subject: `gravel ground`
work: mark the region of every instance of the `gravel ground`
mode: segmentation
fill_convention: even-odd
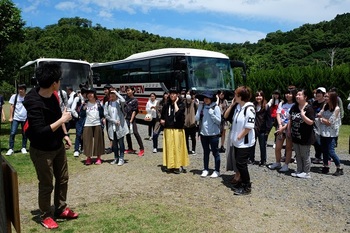
[[[296,168],[296,164],[291,164],[289,172],[285,174],[270,170],[266,167],[260,167],[256,165],[248,165],[252,182],[252,194],[248,196],[234,196],[231,184],[232,172],[226,172],[226,155],[222,154],[221,177],[215,179],[211,178],[201,178],[202,163],[202,151],[201,144],[197,140],[197,155],[190,155],[190,164],[186,169],[188,173],[180,174],[168,174],[161,171],[162,157],[162,152],[152,153],[152,142],[144,140],[145,156],[140,158],[135,154],[125,156],[126,163],[123,167],[108,164],[113,158],[112,154],[103,156],[104,162],[101,166],[92,165],[87,167],[82,164],[82,170],[75,174],[70,174],[68,201],[70,206],[80,212],[84,212],[84,205],[105,200],[117,195],[131,199],[136,196],[148,197],[152,202],[161,201],[171,205],[188,206],[194,209],[199,209],[212,214],[202,220],[212,222],[216,232],[350,232],[350,205],[349,154],[344,151],[337,151],[342,161],[345,175],[338,177],[320,174],[321,164],[313,164],[311,170],[311,179],[302,179],[289,176]],[[20,208],[22,225],[31,220],[26,213],[37,210],[37,184],[21,184],[20,189]],[[274,152],[272,147],[268,147],[268,163],[274,162]],[[139,129],[142,138],[147,136],[147,127],[140,124]],[[213,157],[210,157],[210,167],[213,168]],[[138,147],[136,141],[133,136],[134,149]],[[335,172],[335,167],[332,163],[331,173]],[[160,148],[162,144],[162,135],[159,139]],[[257,147],[256,159],[260,157]],[[81,155],[79,160],[84,161],[85,157]],[[315,153],[312,147],[312,158]]]

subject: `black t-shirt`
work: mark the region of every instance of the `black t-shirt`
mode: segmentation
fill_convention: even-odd
[[[325,102],[324,101],[320,103],[318,101],[314,101],[312,104],[312,107],[314,111],[315,116],[321,111],[323,106]]]
[[[301,115],[298,104],[294,104],[290,111],[291,123],[291,134],[293,143],[296,143],[302,145],[311,145],[313,144],[315,139],[313,129],[313,125],[309,125],[305,123],[301,117]],[[312,106],[308,104],[305,108],[305,114],[309,119],[314,120],[315,118],[314,110],[313,110]]]

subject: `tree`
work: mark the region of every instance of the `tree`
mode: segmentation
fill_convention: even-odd
[[[24,35],[23,28],[25,24],[21,17],[21,13],[19,9],[15,7],[14,3],[10,0],[0,0],[0,76],[3,76],[4,72],[4,68],[2,64],[4,64],[4,52],[7,46],[11,43],[17,41],[21,41],[24,39]]]

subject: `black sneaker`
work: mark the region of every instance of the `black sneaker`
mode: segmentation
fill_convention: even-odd
[[[337,168],[336,172],[332,174],[334,175],[332,176],[339,176],[344,174],[343,171],[343,169],[341,168]]]
[[[108,147],[110,148],[105,148],[105,153],[108,154],[112,153],[113,152],[112,148]]]
[[[330,168],[328,167],[322,167],[322,173],[325,174],[329,173]]]
[[[220,149],[219,148],[219,153],[225,153],[226,151],[226,150],[222,145]]]

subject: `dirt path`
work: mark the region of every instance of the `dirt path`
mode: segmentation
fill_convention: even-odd
[[[210,221],[219,222],[217,232],[224,232],[228,229],[240,232],[345,232],[350,230],[350,182],[349,155],[344,152],[338,152],[344,164],[344,176],[338,177],[318,173],[321,165],[312,165],[312,179],[304,180],[291,177],[289,173],[283,174],[255,165],[249,165],[253,188],[251,195],[242,197],[234,196],[229,182],[232,172],[226,172],[226,156],[222,154],[221,177],[216,179],[200,177],[202,166],[202,153],[201,144],[197,140],[197,155],[190,156],[190,163],[185,174],[168,174],[161,171],[162,153],[152,153],[152,141],[144,141],[146,152],[144,157],[140,158],[136,155],[125,155],[127,162],[124,166],[111,165],[107,162],[112,160],[112,154],[104,156],[105,162],[99,166],[94,165],[86,167],[81,163],[82,169],[78,173],[70,175],[68,198],[69,205],[78,209],[89,203],[107,200],[113,196],[118,195],[130,199],[141,196],[153,202],[165,202],[176,205],[202,209],[216,214],[209,216]],[[20,188],[20,202],[21,220],[24,224],[30,220],[27,213],[37,209],[37,184],[22,184]],[[274,153],[272,148],[268,146],[268,162],[274,162]],[[146,136],[147,130],[145,126],[139,126],[142,139]],[[213,168],[213,158],[210,157],[210,167]],[[290,169],[296,169],[296,164],[291,164]],[[336,166],[332,165],[331,172],[335,170]],[[138,143],[133,139],[135,149]],[[162,146],[162,136],[158,142]],[[76,162],[84,159],[82,155]],[[259,158],[259,149],[255,157]],[[315,152],[312,147],[312,157]]]

